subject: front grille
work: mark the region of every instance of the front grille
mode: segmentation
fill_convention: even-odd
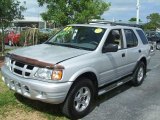
[[[33,65],[29,65],[18,61],[12,59],[10,63],[11,65],[10,64],[10,69],[14,74],[24,77],[31,77],[31,75],[32,75],[35,68]]]
[[[22,75],[22,71],[15,68],[14,67],[14,72],[17,74]]]
[[[24,68],[23,67],[26,65],[17,61],[15,63],[16,66]]]

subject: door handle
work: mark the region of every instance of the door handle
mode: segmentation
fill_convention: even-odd
[[[140,53],[141,53],[141,50],[137,51]]]
[[[125,53],[122,53],[122,57],[125,57]]]

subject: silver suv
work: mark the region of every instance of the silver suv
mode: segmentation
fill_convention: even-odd
[[[56,104],[61,104],[62,111],[67,117],[76,119],[83,117],[90,112],[94,101],[97,96],[102,94],[127,82],[130,81],[136,86],[140,85],[143,81],[146,73],[147,65],[150,60],[150,47],[146,38],[143,32],[140,28],[121,25],[117,25],[100,23],[95,23],[93,24],[77,24],[69,25],[63,29],[50,39],[46,42],[42,44],[18,49],[12,51],[7,54],[5,58],[5,65],[1,69],[3,75],[2,79],[9,88],[22,95],[31,99],[37,100],[49,103]]]

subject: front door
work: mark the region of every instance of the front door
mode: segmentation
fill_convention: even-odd
[[[124,48],[124,43],[123,39],[122,30],[120,29],[111,29],[109,33],[105,43],[104,46],[108,45],[109,44],[117,44],[118,46],[118,51],[116,52],[110,52],[102,53],[102,59],[101,64],[103,64],[102,69],[103,70],[100,75],[100,82],[102,83],[106,83],[104,84],[115,81],[116,80],[125,75],[127,71],[125,69],[127,60],[126,55],[127,50],[125,49]]]

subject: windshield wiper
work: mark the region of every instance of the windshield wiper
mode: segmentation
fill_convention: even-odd
[[[69,44],[60,44],[61,46],[68,47],[75,48],[76,46]]]
[[[51,42],[46,42],[46,44],[48,44],[60,46],[66,47],[79,49],[92,51],[92,49],[88,48],[81,47],[69,44],[63,44]]]
[[[69,44],[61,44],[61,46],[73,48],[79,49],[83,49],[85,48],[81,47]]]
[[[45,44],[55,45],[60,46],[61,46],[61,44],[53,42],[46,42]]]
[[[92,49],[83,47],[73,45],[69,44],[61,44],[61,46],[73,48],[84,50],[87,50],[92,51]]]
[[[76,46],[69,44],[56,43],[52,42],[46,42],[46,44],[56,45],[61,46],[74,48],[77,48],[79,46]]]
[[[45,42],[45,44],[49,44],[54,45],[54,43],[52,42]]]

